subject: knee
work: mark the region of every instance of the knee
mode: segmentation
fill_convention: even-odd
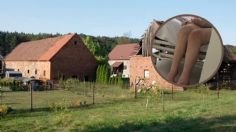
[[[202,40],[202,34],[201,30],[197,29],[195,29],[191,31],[189,35],[188,40],[189,44],[194,43],[200,43]]]
[[[189,34],[192,30],[192,29],[191,25],[184,25],[180,30],[179,34],[184,35],[189,35]]]
[[[186,24],[188,25],[184,25],[180,30],[179,33],[179,37],[184,37],[188,38],[190,33],[197,27],[193,24]]]

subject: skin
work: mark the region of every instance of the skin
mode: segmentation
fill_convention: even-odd
[[[204,21],[198,18],[197,18],[195,19],[194,19],[189,23],[184,24],[178,34],[178,37],[174,54],[174,56],[170,71],[167,77],[168,81],[174,82],[174,80],[178,72],[178,68],[181,61],[184,57],[185,55],[184,67],[180,77],[177,83],[178,84],[183,86],[188,85],[191,72],[197,60],[199,52],[200,47],[209,43],[210,38],[211,34],[211,28],[206,28],[212,26],[205,21]]]

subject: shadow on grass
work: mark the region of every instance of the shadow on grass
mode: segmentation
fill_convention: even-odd
[[[151,121],[147,122],[143,121],[141,122],[127,123],[122,124],[116,123],[112,124],[110,123],[106,123],[111,125],[102,124],[101,123],[97,126],[87,126],[85,130],[85,131],[106,132],[110,132],[131,131],[136,131],[140,132],[145,131],[155,131],[153,132],[160,131],[174,131],[172,132],[194,131],[236,131],[236,115],[232,115],[234,116],[226,116],[215,118],[205,119],[207,118],[200,118],[186,119],[178,117],[168,117],[163,121]],[[71,130],[74,131],[78,131],[76,130]]]

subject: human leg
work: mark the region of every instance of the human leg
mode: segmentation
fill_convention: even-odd
[[[193,24],[188,24],[184,26],[183,26],[179,32],[178,35],[178,37],[174,53],[174,55],[170,71],[168,74],[167,79],[172,82],[173,82],[177,73],[178,68],[179,64],[183,57],[185,53],[187,45],[188,37],[191,31],[195,29],[199,28],[199,27]]]
[[[192,31],[189,36],[187,44],[187,47],[185,57],[184,67],[180,77],[178,81],[178,84],[183,85],[187,85],[189,83],[189,79],[191,74],[192,69],[196,62],[199,54],[199,50],[202,45],[207,44],[208,44],[210,39],[211,33],[211,28],[201,28],[193,30]]]

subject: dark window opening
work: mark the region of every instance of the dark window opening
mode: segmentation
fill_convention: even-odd
[[[77,79],[78,78],[77,75],[72,75],[73,80],[74,79]]]
[[[37,70],[35,70],[35,76],[37,74]]]
[[[43,76],[46,76],[46,71],[44,69],[43,74]]]
[[[28,75],[30,72],[30,70],[27,70]]]
[[[74,45],[78,44],[77,43],[77,41],[74,41]]]
[[[84,76],[84,80],[87,81],[89,81],[89,77],[88,76]]]

